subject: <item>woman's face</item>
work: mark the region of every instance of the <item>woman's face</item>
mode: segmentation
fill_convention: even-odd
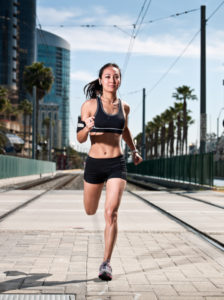
[[[112,67],[109,67],[105,68],[102,74],[102,78],[100,78],[101,83],[104,91],[111,92],[116,92],[120,85],[121,81],[120,72],[118,68],[114,67],[110,66]]]

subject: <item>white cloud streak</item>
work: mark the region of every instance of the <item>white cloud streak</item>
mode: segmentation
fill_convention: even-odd
[[[93,28],[67,27],[47,27],[43,28],[62,37],[70,43],[72,51],[94,51],[120,53],[126,53],[130,38],[118,30],[114,28],[103,27]],[[177,57],[181,53],[193,36],[190,36],[189,33],[183,32],[182,34],[178,31],[177,35],[170,35],[166,34],[162,35],[143,36],[143,34],[138,38],[136,39],[132,53],[134,54],[167,57]],[[210,31],[207,35],[207,54],[208,58],[217,59],[223,59],[224,43],[224,31],[214,32]],[[39,8],[39,12],[41,16],[41,20],[47,19],[49,23],[54,19],[54,23],[60,24],[76,16],[88,17],[81,14],[84,12],[76,10],[75,12],[69,11],[60,11],[60,15],[54,8]],[[106,10],[101,7],[95,7],[96,16],[97,18],[97,14],[105,16],[101,18],[102,24],[131,24],[133,23],[128,16],[113,16],[115,15],[106,16]],[[200,41],[199,36],[189,47],[183,57],[195,58],[200,56]]]
[[[80,71],[72,72],[71,74],[71,78],[70,76],[71,80],[79,81],[88,82],[89,82],[95,79],[96,76],[94,76],[88,72],[86,71],[78,70]]]

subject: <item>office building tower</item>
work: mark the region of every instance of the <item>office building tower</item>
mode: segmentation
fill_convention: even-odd
[[[69,98],[70,76],[70,47],[67,41],[56,35],[49,32],[43,30],[37,29],[37,61],[43,62],[46,67],[50,67],[52,69],[54,77],[54,82],[52,86],[51,90],[44,98],[44,103],[54,103],[58,105],[58,118],[61,122],[61,143],[60,148],[67,147],[69,144],[69,125],[70,113]]]

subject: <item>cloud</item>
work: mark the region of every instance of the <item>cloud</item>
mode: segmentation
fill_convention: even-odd
[[[89,82],[95,79],[96,79],[95,76],[86,71],[83,71],[79,70],[81,71],[72,72],[71,75],[71,80],[80,81]]]
[[[107,13],[107,9],[106,11],[105,7],[101,6],[94,6],[92,10],[93,10],[94,14],[101,15],[105,15]]]
[[[50,31],[66,39],[70,43],[72,51],[99,51],[103,52],[126,53],[129,45],[130,38],[114,28],[109,29],[100,29],[78,28],[62,28],[58,29],[54,28]],[[166,57],[177,57],[185,48],[193,36],[182,34],[182,36],[168,35],[155,35],[147,37],[143,36],[136,39],[133,48],[132,53],[146,55]],[[224,32],[217,34],[214,32],[207,36],[207,57],[213,59],[223,59],[224,41],[224,37],[220,38],[221,35],[224,36]],[[188,48],[184,55],[186,57],[196,58],[200,56],[200,37],[199,35]]]
[[[78,17],[82,15],[82,11],[80,9],[76,9],[68,10],[60,9],[60,11],[54,8],[48,7],[44,7],[38,6],[37,9],[37,13],[41,24],[48,25],[61,25],[61,24],[66,22],[67,21]]]

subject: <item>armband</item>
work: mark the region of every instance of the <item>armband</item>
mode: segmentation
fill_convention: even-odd
[[[77,129],[76,131],[77,133],[81,130],[86,126],[85,122],[81,120],[81,119],[80,115],[78,118]]]

